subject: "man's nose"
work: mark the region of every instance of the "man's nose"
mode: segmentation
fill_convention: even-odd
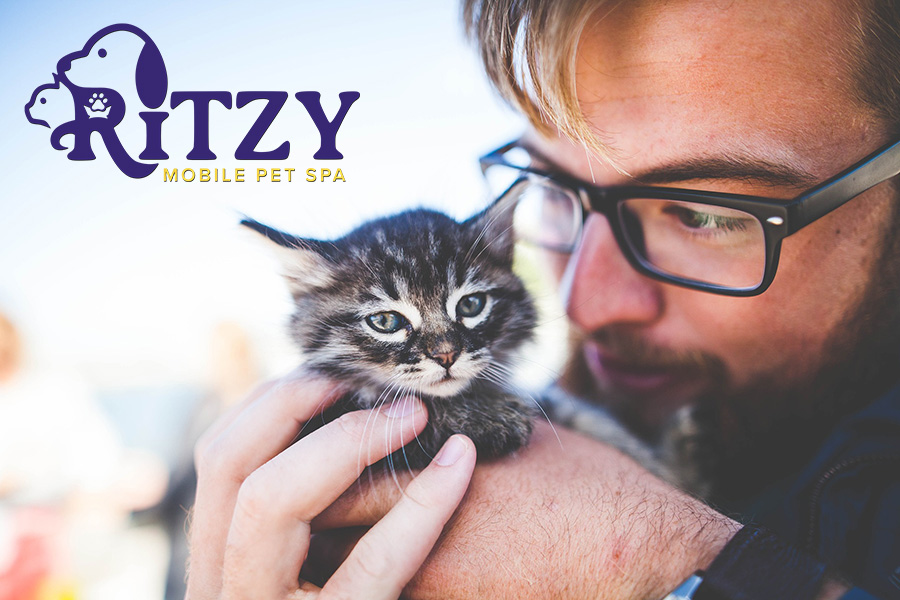
[[[657,320],[662,314],[664,305],[662,284],[638,273],[630,264],[618,246],[608,221],[603,215],[591,214],[585,223],[581,243],[569,261],[563,280],[563,292],[567,313],[572,320],[587,332],[612,324],[648,325]]]

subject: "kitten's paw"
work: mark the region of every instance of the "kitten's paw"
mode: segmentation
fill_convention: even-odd
[[[512,399],[507,401],[498,402],[490,416],[466,424],[468,431],[464,431],[472,440],[475,445],[479,458],[495,458],[511,453],[527,445],[533,429],[533,413],[519,399]]]
[[[394,453],[387,462],[395,469],[421,469],[428,465],[447,439],[454,434],[466,435],[473,441],[479,459],[496,458],[513,452],[527,445],[532,431],[533,412],[523,401],[515,397],[498,397],[485,396],[479,403],[469,402],[465,406],[444,401],[426,400],[430,419],[424,430],[402,450]]]

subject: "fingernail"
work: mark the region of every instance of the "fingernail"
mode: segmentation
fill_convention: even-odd
[[[438,465],[445,466],[449,466],[455,464],[466,452],[467,448],[465,442],[458,436],[454,435],[448,440],[436,456],[434,460]]]
[[[422,404],[418,399],[412,396],[407,396],[392,402],[384,411],[385,416],[392,418],[398,418],[408,416],[422,409]]]

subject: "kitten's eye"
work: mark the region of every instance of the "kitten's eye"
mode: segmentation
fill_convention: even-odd
[[[459,301],[456,308],[457,317],[474,317],[481,313],[486,304],[486,293],[474,293],[462,297]]]
[[[383,333],[393,333],[407,326],[409,322],[403,315],[393,311],[388,311],[374,314],[366,317],[366,321],[369,326],[376,331]]]

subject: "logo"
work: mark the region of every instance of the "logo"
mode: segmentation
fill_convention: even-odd
[[[55,150],[68,151],[67,158],[74,161],[96,160],[92,145],[92,133],[97,133],[117,168],[130,178],[147,178],[169,155],[163,150],[163,124],[170,113],[159,108],[165,104],[169,84],[165,62],[156,44],[144,31],[130,24],[115,24],[104,28],[92,35],[82,49],[64,56],[58,61],[52,82],[36,87],[24,109],[28,122],[51,129],[50,144]],[[186,156],[186,160],[217,160],[217,155],[210,149],[209,108],[213,101],[231,110],[233,101],[237,110],[258,99],[266,103],[258,118],[235,150],[234,157],[238,160],[286,160],[290,153],[290,142],[286,141],[273,150],[261,151],[256,147],[290,97],[286,91],[241,91],[234,95],[227,91],[173,91],[169,98],[169,108],[173,110],[186,103],[193,106],[193,148]],[[319,160],[343,159],[336,146],[336,136],[350,107],[361,95],[354,90],[339,93],[341,105],[335,116],[329,120],[322,109],[320,92],[302,91],[294,94],[319,131],[320,146],[313,158]],[[143,146],[136,158],[123,145],[119,134],[121,130],[140,131]]]

